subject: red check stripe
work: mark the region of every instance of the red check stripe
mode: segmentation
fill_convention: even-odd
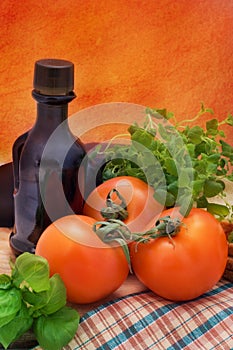
[[[107,303],[88,313],[83,316],[75,338],[72,341],[65,349],[68,350],[76,350],[80,349],[89,350],[95,350],[99,349],[108,350],[116,349],[123,350],[145,350],[149,349],[158,350],[180,350],[186,349],[197,350],[201,349],[214,350],[233,350],[233,285],[227,281],[221,280],[210,292],[195,300],[184,303],[173,303],[157,296],[150,292],[144,292],[127,296]]]

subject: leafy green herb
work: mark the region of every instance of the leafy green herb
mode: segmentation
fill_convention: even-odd
[[[29,313],[28,309],[24,303],[22,303],[22,305],[20,309],[13,319],[2,327],[0,329],[0,341],[1,343],[4,347],[6,349],[10,343],[16,340],[32,327],[33,320]]]
[[[58,273],[49,278],[49,268],[47,260],[39,256],[28,253],[22,253],[16,260],[12,267],[11,277],[5,274],[0,275],[0,342],[5,349],[13,342],[30,329],[33,329],[40,346],[47,350],[59,350],[69,342],[74,336],[79,324],[79,315],[77,311],[66,306],[66,290],[63,282]]]
[[[229,243],[233,243],[233,231],[229,233],[231,234],[228,235],[228,241]]]
[[[40,310],[42,314],[47,315],[53,314],[62,308],[66,305],[66,290],[63,282],[60,276],[61,275],[55,274],[50,279],[50,287],[48,293],[48,297],[46,305]]]
[[[194,118],[178,123],[173,113],[169,113],[166,109],[156,109],[146,108],[145,123],[141,126],[136,123],[130,126],[128,130],[131,137],[131,143],[127,145],[110,145],[103,152],[106,158],[106,164],[103,171],[103,181],[119,176],[125,175],[137,177],[151,185],[155,190],[155,198],[166,207],[180,206],[183,215],[187,215],[193,206],[205,208],[221,219],[231,215],[233,207],[225,201],[225,179],[233,181],[232,167],[233,163],[233,147],[222,139],[226,136],[220,126],[225,125],[233,126],[233,116],[229,115],[221,122],[216,118],[207,121],[205,128],[192,124],[207,113],[213,115],[213,110],[206,108],[202,104],[200,110]],[[215,196],[219,196],[225,202],[221,205],[212,201]]]
[[[67,307],[63,307],[54,313],[48,316],[43,315],[35,320],[33,327],[34,332],[41,346],[44,350],[54,350],[61,349],[73,338],[78,326],[79,320],[77,316],[77,312],[73,309]],[[61,332],[62,336],[59,335]]]
[[[32,290],[36,292],[40,292],[45,291],[49,289],[49,269],[48,262],[43,258],[37,255],[35,260],[34,258],[32,263],[32,254],[22,254],[17,258],[14,266],[12,272],[12,277],[14,285],[19,288]]]
[[[11,277],[9,275],[5,274],[1,274],[0,277],[0,290],[2,289],[4,289],[2,290],[7,289],[11,287]]]
[[[15,288],[11,288],[6,290],[7,289],[0,290],[0,327],[4,326],[4,325],[12,320],[16,315],[20,309],[22,304],[20,291],[19,290]]]

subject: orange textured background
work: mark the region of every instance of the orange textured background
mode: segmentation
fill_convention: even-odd
[[[209,107],[213,108],[217,117],[222,120],[229,112],[233,113],[233,0],[140,0],[80,0],[74,1],[26,0],[22,1],[2,0],[0,4],[1,27],[0,32],[0,94],[1,98],[0,121],[0,164],[11,160],[11,146],[16,137],[31,127],[35,119],[35,103],[31,96],[34,61],[41,58],[50,57],[69,59],[75,64],[75,90],[78,96],[70,105],[69,115],[89,106],[106,102],[130,102],[155,107],[165,107],[182,118],[193,115],[199,110],[201,100]],[[228,138],[232,144],[231,132],[226,130]]]

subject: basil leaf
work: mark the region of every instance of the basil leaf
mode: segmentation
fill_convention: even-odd
[[[16,340],[31,328],[33,322],[33,318],[30,316],[27,308],[24,303],[22,303],[22,307],[11,321],[2,327],[1,326],[0,333],[0,343],[4,346],[5,350],[10,344]]]
[[[165,203],[166,208],[167,207],[171,207],[174,206],[175,202],[175,198],[171,193],[167,192]]]
[[[193,143],[194,144],[200,144],[202,141],[202,137],[204,133],[202,128],[199,126],[195,126],[191,128],[190,128],[187,133],[187,135],[189,142]]]
[[[230,157],[230,159],[233,155],[233,147],[229,144],[226,142],[222,140],[220,140],[220,143],[222,147],[222,154],[227,157]]]
[[[199,180],[195,180],[192,182],[192,186],[194,195],[198,195],[201,191],[202,193],[204,182],[206,181],[203,179],[197,179]]]
[[[221,218],[222,218],[226,217],[229,213],[229,209],[225,206],[220,204],[214,203],[208,203],[207,205],[207,209],[211,214],[219,216]]]
[[[229,114],[227,117],[226,122],[228,125],[233,126],[233,115]]]
[[[206,128],[208,135],[212,135],[214,136],[218,134],[218,127],[219,123],[217,119],[213,119],[206,122]]]
[[[220,181],[206,180],[204,186],[204,194],[207,198],[209,197],[213,197],[217,195],[224,190],[225,187],[224,182]]]
[[[45,350],[60,350],[64,346],[68,344],[73,338],[77,330],[79,322],[79,315],[77,311],[68,307],[64,306],[63,308],[52,314],[47,316],[42,315],[35,320],[33,325],[33,329],[40,346]]]
[[[11,287],[12,283],[11,277],[9,275],[5,274],[1,274],[0,277],[0,289],[9,289]]]
[[[152,141],[153,141],[153,136],[147,132],[142,130],[138,130],[132,136],[132,138],[133,142],[135,140],[136,142],[141,144],[145,146],[145,147],[149,147],[150,146]]]
[[[217,164],[219,164],[220,158],[221,160],[221,155],[218,153],[214,153],[216,154],[212,154],[208,156],[207,160],[210,162]]]
[[[44,258],[27,252],[20,255],[16,260],[12,273],[12,277],[14,281],[14,285],[18,287],[23,289],[27,288],[37,292],[48,290],[50,286],[49,281],[49,266],[47,260]]]
[[[0,327],[1,327],[8,323],[15,317],[16,313],[20,310],[22,301],[21,300],[21,294],[19,290],[15,288],[13,288],[9,290],[0,290]]]
[[[43,314],[48,315],[55,312],[61,308],[66,305],[66,289],[64,284],[61,278],[57,273],[50,278],[50,290],[44,291],[38,293],[27,290],[23,292],[23,298],[26,303],[30,309],[30,313],[35,317],[38,317]]]
[[[47,303],[42,307],[40,311],[45,314],[49,315],[57,311],[66,305],[66,289],[64,284],[60,276],[61,275],[55,274],[50,279],[50,288],[47,294]]]
[[[178,181],[179,179],[178,185],[179,183],[179,187],[189,187],[191,186],[192,178],[192,168],[191,171],[187,167],[186,169],[184,168],[185,169],[180,169],[179,177]]]
[[[28,290],[28,289],[22,292],[24,302],[26,303],[29,309],[30,314],[34,316],[32,317],[37,317],[41,315],[40,309],[47,304],[49,292],[47,291],[43,291],[38,293],[31,291]]]
[[[170,192],[176,199],[178,192],[179,188],[178,187],[178,182],[179,181],[175,180],[174,181],[170,183],[167,187],[168,192]]]
[[[200,208],[207,208],[208,202],[205,196],[202,196],[198,198],[197,201],[197,207]]]
[[[178,176],[177,171],[177,167],[174,159],[170,158],[169,158],[165,159],[165,160],[164,164],[166,168],[166,171],[172,175],[176,176],[176,177]]]

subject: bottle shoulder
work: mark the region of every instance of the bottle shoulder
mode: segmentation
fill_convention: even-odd
[[[13,148],[21,147],[22,145],[23,144],[24,144],[28,137],[30,130],[27,131],[16,138],[16,139],[13,144]]]

